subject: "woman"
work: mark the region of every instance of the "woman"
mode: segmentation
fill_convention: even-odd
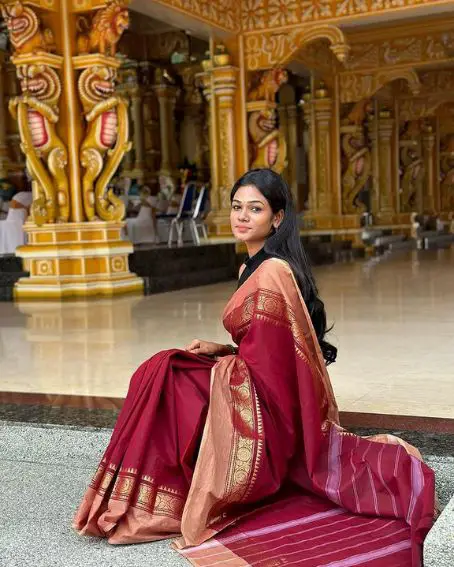
[[[270,170],[263,169],[247,172],[232,188],[231,222],[233,234],[247,245],[249,258],[241,270],[239,287],[224,310],[224,324],[239,347],[195,340],[185,349],[160,352],[137,369],[106,453],[76,515],[74,527],[82,534],[106,537],[112,544],[148,541],[180,535],[173,546],[195,565],[301,565],[305,567],[359,565],[377,567],[420,566],[420,545],[432,522],[434,506],[434,479],[432,471],[421,461],[417,450],[389,434],[367,439],[348,433],[339,426],[337,409],[325,364],[335,361],[336,349],[326,341],[326,314],[301,245],[291,195],[282,178]]]

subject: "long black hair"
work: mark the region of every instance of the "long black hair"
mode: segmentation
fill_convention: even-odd
[[[331,329],[327,329],[326,314],[324,304],[319,296],[318,291],[308,258],[302,246],[296,214],[292,196],[287,184],[281,176],[270,169],[253,169],[244,174],[235,184],[231,192],[231,202],[240,187],[251,185],[256,187],[268,201],[274,214],[282,210],[285,214],[278,230],[273,230],[265,243],[265,251],[272,256],[282,259],[288,262],[292,269],[299,288],[307,307],[326,363],[330,364],[336,360],[337,348],[332,345],[325,340],[325,334]]]

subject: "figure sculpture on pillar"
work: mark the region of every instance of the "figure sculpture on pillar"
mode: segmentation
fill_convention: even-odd
[[[250,152],[252,168],[269,167],[280,174],[286,167],[287,147],[284,134],[280,131],[277,125],[277,114],[274,107],[276,94],[281,86],[288,81],[288,74],[285,69],[277,68],[262,73],[259,85],[251,89],[248,95],[248,100],[259,105],[263,102],[263,108],[251,111],[248,121],[248,129],[251,143]]]
[[[417,199],[425,173],[423,160],[421,154],[418,141],[421,133],[419,120],[412,120],[407,124],[400,141],[401,185],[401,196],[400,200],[402,212],[411,212],[417,207],[422,205]]]
[[[78,85],[80,96],[83,106],[87,123],[87,131],[81,147],[81,162],[85,170],[83,178],[83,199],[85,212],[88,220],[93,221],[99,218],[105,221],[111,220],[120,221],[124,215],[124,203],[110,190],[106,192],[106,187],[120,164],[125,153],[130,149],[131,145],[128,141],[128,104],[126,100],[114,94],[115,90],[116,69],[106,66],[94,66],[86,69],[80,75]]]
[[[284,134],[277,128],[277,114],[275,109],[266,109],[258,111],[252,112],[249,117],[248,124],[249,135],[252,142],[250,150],[251,160],[251,167],[256,168],[265,167],[270,168],[279,173],[280,173],[286,168],[287,147]]]
[[[23,5],[23,3],[19,1],[6,4],[0,4],[0,8],[2,16],[7,26],[10,41],[14,49],[15,56],[33,53],[50,52],[55,51],[54,37],[52,31],[47,28],[42,30],[39,18],[31,8]]]
[[[61,95],[61,87],[60,80],[55,70],[46,65],[25,64],[17,67],[17,75],[21,85],[22,95],[11,99],[9,103],[10,114],[18,121],[22,150],[26,156],[26,165],[33,181],[34,199],[31,211],[34,222],[39,225],[49,222],[66,222],[69,217],[69,186],[66,170],[68,158],[66,148],[56,132],[56,125],[59,119],[58,102]]]
[[[442,140],[442,144],[440,156],[441,184],[440,183],[441,203],[441,210],[444,211],[450,212],[454,211],[454,134],[449,134]]]
[[[97,11],[91,22],[84,16],[79,17],[77,21],[77,28],[79,32],[77,39],[77,49],[79,54],[98,53],[105,55],[115,56],[116,52],[116,47],[123,33],[129,26],[129,16],[128,11],[124,3],[120,0],[111,0],[105,7]]]
[[[259,85],[249,91],[248,98],[249,101],[259,101],[274,102],[276,94],[279,91],[280,87],[288,81],[288,74],[286,70],[281,68],[276,68],[265,72],[261,76]]]
[[[347,214],[352,214],[361,212],[366,209],[366,204],[359,199],[359,195],[364,189],[371,175],[371,153],[366,137],[364,124],[367,113],[370,107],[370,99],[365,99],[355,104],[351,111],[346,118],[341,128],[341,145],[344,161],[344,165],[342,179],[342,194],[343,212]]]

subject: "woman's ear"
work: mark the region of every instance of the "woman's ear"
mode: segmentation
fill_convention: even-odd
[[[284,216],[284,212],[285,211],[281,210],[274,216],[273,223],[273,227],[277,230],[281,223],[282,223]]]

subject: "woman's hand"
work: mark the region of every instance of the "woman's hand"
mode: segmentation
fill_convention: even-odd
[[[233,354],[232,349],[226,345],[195,339],[184,349],[193,354],[211,356],[224,356],[229,354]]]

